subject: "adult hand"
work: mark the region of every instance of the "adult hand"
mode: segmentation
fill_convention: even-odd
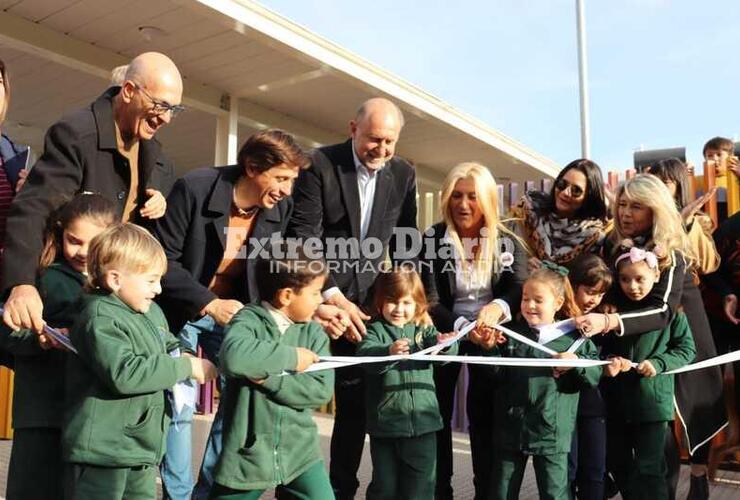
[[[718,188],[714,187],[703,195],[691,202],[686,205],[681,211],[681,215],[684,221],[690,222],[693,217],[716,193]]]
[[[215,365],[207,359],[194,357],[186,358],[190,361],[192,374],[191,377],[201,384],[205,383],[216,378],[218,374]]]
[[[649,360],[644,360],[637,365],[636,371],[641,375],[645,377],[649,378],[653,377],[657,375],[657,371],[653,365]]]
[[[350,322],[344,335],[349,341],[355,343],[360,342],[366,333],[366,329],[364,322],[371,318],[360,310],[358,306],[347,299],[342,292],[337,292],[324,302],[324,303],[336,306],[345,311],[349,315]]]
[[[617,204],[616,201],[616,188],[611,187],[609,184],[604,184],[604,192],[608,208],[609,207],[613,212]]]
[[[740,161],[737,156],[730,156],[727,160],[727,168],[740,180]]]
[[[576,326],[587,338],[604,332],[607,327],[605,315],[600,313],[590,313],[585,315],[575,318]]]
[[[336,340],[344,334],[351,322],[348,313],[336,306],[324,303],[319,306],[313,316],[313,320],[319,323],[332,340]]]
[[[297,363],[296,361],[295,371],[302,372],[312,365],[319,362],[319,356],[311,350],[304,348],[300,347],[296,347],[297,355]]]
[[[38,334],[42,333],[44,324],[43,315],[43,304],[37,289],[32,285],[18,285],[13,287],[8,298],[3,306],[4,308],[3,320],[7,326],[16,331],[18,331],[23,328],[32,330]]]
[[[235,314],[244,307],[240,301],[229,299],[230,300],[222,299],[213,299],[203,310],[204,313],[211,316],[219,326],[226,326]]]
[[[161,192],[152,188],[148,188],[145,192],[148,199],[140,211],[141,216],[148,219],[156,219],[161,217],[165,214],[167,205],[165,198]]]
[[[486,350],[491,350],[497,343],[501,343],[500,339],[503,335],[502,333],[489,327],[476,327],[468,333],[469,340]]]
[[[29,170],[25,169],[21,169],[18,173],[18,179],[16,183],[15,190],[16,195],[21,189],[25,183],[28,175],[29,174]]]
[[[726,319],[733,324],[736,325],[740,324],[740,318],[737,317],[737,313],[738,297],[734,294],[730,294],[725,297],[723,307],[724,314]]]
[[[409,340],[405,338],[394,341],[391,345],[389,349],[390,355],[408,355],[410,352],[409,344]]]
[[[480,309],[476,323],[476,328],[492,327],[500,323],[504,314],[502,307],[498,304],[493,302],[487,304]]]
[[[540,268],[541,266],[541,260],[535,257],[530,257],[527,262],[528,272],[530,273]]]

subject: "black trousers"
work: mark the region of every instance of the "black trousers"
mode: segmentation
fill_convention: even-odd
[[[330,480],[337,500],[353,499],[359,486],[357,475],[362,456],[366,431],[365,396],[365,375],[362,368],[349,366],[335,371],[335,418],[330,447]]]
[[[568,478],[576,497],[580,500],[604,500],[604,481],[606,470],[607,435],[606,424],[606,416],[578,416],[570,450],[568,457]]]
[[[468,365],[469,381],[466,403],[466,407],[469,423],[469,432],[475,491],[475,500],[480,500],[489,498],[490,476],[493,465],[493,404],[495,397],[494,386],[490,368],[484,366]],[[436,498],[440,500],[453,499],[451,480],[453,472],[453,463],[451,421],[454,405],[454,396],[461,365],[457,362],[436,366],[434,372],[437,395],[444,427],[437,434],[437,477],[435,491]]]

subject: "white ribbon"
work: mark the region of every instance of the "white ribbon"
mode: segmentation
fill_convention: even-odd
[[[77,354],[77,350],[75,348],[72,344],[68,336],[55,329],[48,326],[49,325],[44,324],[43,329],[43,333],[49,337],[56,341],[68,350],[76,354]],[[0,316],[4,314],[4,308],[0,305]]]

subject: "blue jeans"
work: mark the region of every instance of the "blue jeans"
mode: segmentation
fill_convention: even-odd
[[[192,430],[193,408],[186,407],[180,414],[174,416],[167,435],[166,453],[160,468],[164,498],[175,500],[190,500],[191,492],[194,499],[207,498],[211,488],[216,464],[222,448],[222,435],[223,417],[220,405],[212,425],[199,475],[198,484],[193,492],[192,455]],[[218,355],[225,331],[209,316],[204,316],[196,321],[188,322],[179,333],[178,337],[185,346],[194,351],[200,345],[206,357],[218,366]]]

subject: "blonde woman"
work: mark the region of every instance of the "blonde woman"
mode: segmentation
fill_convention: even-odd
[[[634,245],[653,250],[659,257],[661,277],[649,295],[639,303],[638,309],[612,314],[589,314],[576,320],[586,335],[615,331],[619,335],[635,335],[664,328],[680,307],[685,312],[696,344],[696,362],[716,356],[716,350],[700,293],[692,278],[696,257],[672,195],[664,183],[652,174],[641,174],[623,183],[618,190],[614,233],[611,238],[613,259],[627,239]],[[720,368],[715,367],[676,375],[675,397],[678,415],[686,430],[692,466],[691,498],[707,498],[706,466],[708,457],[709,441],[727,424],[722,396],[722,381]],[[614,297],[618,310],[628,303],[618,286]],[[671,481],[677,481],[677,468],[675,478],[671,476]],[[677,467],[675,460],[671,465]]]
[[[527,273],[527,260],[525,252],[511,232],[501,224],[498,212],[497,186],[489,169],[477,163],[461,163],[450,171],[443,185],[441,201],[442,221],[430,227],[424,234],[426,247],[420,260],[422,276],[430,306],[430,315],[437,329],[443,332],[458,330],[470,322],[477,322],[476,333],[485,336],[488,326],[509,321],[519,307],[522,285]],[[490,385],[485,367],[469,365],[470,382],[467,397],[467,406],[476,498],[488,498],[491,466],[494,390]],[[460,368],[459,364],[452,363],[444,366],[435,366],[435,381],[440,408],[445,428],[438,432],[436,499],[452,498],[451,478],[452,472],[451,420],[455,387]],[[478,347],[464,340],[460,347],[462,353],[478,353]]]

